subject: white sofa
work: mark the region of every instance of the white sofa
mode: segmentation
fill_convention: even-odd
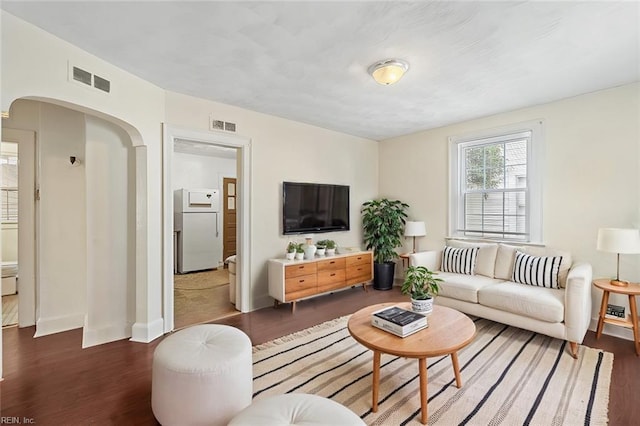
[[[526,246],[521,247],[497,243],[480,243],[456,240],[447,240],[446,246],[461,248],[479,247],[472,275],[468,275],[446,272],[441,272],[442,250],[419,252],[410,255],[410,265],[427,267],[444,280],[440,285],[441,289],[435,300],[436,304],[450,307],[465,313],[536,332],[556,338],[567,340],[570,344],[571,356],[577,357],[578,344],[582,343],[591,319],[591,293],[592,271],[591,265],[584,263],[573,264],[570,253],[542,247]],[[516,250],[535,256],[562,256],[559,272],[559,289],[541,287],[517,283],[512,281]]]

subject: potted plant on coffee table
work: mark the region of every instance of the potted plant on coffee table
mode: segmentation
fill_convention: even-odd
[[[395,266],[394,260],[398,255],[394,249],[402,246],[402,239],[409,205],[398,200],[391,200],[384,198],[383,199],[368,201],[364,203],[361,210],[363,227],[364,241],[367,249],[374,251],[374,289],[381,290],[390,290],[393,285]]]
[[[433,300],[440,290],[439,283],[444,281],[440,278],[435,277],[436,273],[423,266],[409,266],[406,271],[405,279],[401,289],[402,294],[411,295],[412,307],[413,311],[425,314],[431,313],[433,306]]]

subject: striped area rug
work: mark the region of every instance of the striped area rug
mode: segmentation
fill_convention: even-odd
[[[429,425],[468,425],[606,425],[613,354],[580,345],[577,361],[571,357],[564,341],[482,319],[475,319],[477,334],[473,342],[458,352],[463,384],[461,389],[456,388],[450,357],[428,358],[428,403]],[[354,411],[369,425],[392,425],[419,424],[420,412],[418,361],[382,354],[379,412],[371,413],[371,385],[372,353],[352,339],[346,327],[346,316],[253,348],[254,398],[294,392],[315,394],[333,399]]]

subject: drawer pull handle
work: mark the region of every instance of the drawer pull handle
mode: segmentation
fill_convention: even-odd
[[[334,276],[337,274],[333,273],[329,276]]]
[[[306,280],[303,279],[298,281],[300,282],[298,283],[302,283]]]
[[[304,269],[304,266],[300,266],[297,268],[301,269]]]
[[[331,261],[330,264],[335,264],[335,261]]]
[[[359,260],[360,260],[363,258],[361,257],[356,258]]]

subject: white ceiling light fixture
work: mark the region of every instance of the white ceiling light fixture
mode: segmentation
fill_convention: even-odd
[[[409,63],[400,59],[387,59],[385,60],[379,61],[371,65],[368,69],[369,73],[378,84],[387,85],[393,84],[400,80],[404,74],[409,70]]]

